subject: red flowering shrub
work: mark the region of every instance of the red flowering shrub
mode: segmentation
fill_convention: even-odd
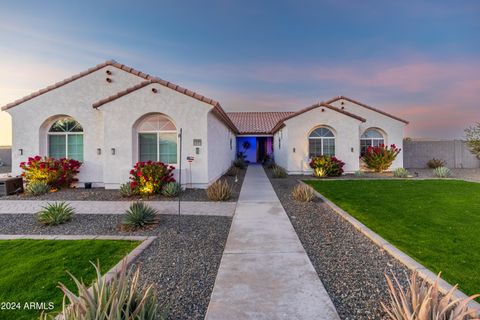
[[[340,176],[343,172],[343,167],[345,163],[335,157],[333,157],[326,155],[316,157],[312,158],[309,165],[314,171],[314,175],[318,177],[333,176]]]
[[[382,172],[388,169],[396,158],[399,153],[400,153],[401,149],[397,148],[393,143],[390,147],[383,145],[377,147],[373,147],[369,146],[366,152],[362,158],[368,168],[373,170],[377,172]]]
[[[166,165],[162,162],[155,162],[150,161],[146,162],[138,162],[130,172],[130,186],[134,193],[139,194],[145,194],[147,195],[159,193],[164,185],[169,182],[175,182],[173,175],[173,171],[175,167]]]
[[[74,177],[79,173],[79,169],[82,163],[73,159],[57,159],[46,157],[34,156],[36,157],[29,157],[27,162],[20,163],[20,167],[23,171],[22,175],[24,178],[27,184],[33,181],[44,181],[50,186],[54,188],[70,187],[72,183],[79,180]]]

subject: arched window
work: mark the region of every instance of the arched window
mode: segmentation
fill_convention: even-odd
[[[360,139],[360,149],[361,155],[362,157],[365,153],[368,147],[370,146],[374,147],[379,145],[384,144],[384,137],[382,133],[379,130],[375,129],[367,129],[362,135]]]
[[[139,161],[158,161],[170,164],[177,164],[177,129],[171,120],[165,116],[158,114],[154,114],[143,119],[137,128],[138,136],[138,141]]]
[[[333,133],[330,129],[323,127],[319,127],[311,132],[309,139],[309,157],[311,158],[322,155],[335,156],[335,137]]]
[[[76,120],[70,117],[64,117],[55,121],[48,131],[48,152],[49,156],[57,159],[66,158],[74,159],[79,161],[83,161],[83,128]]]

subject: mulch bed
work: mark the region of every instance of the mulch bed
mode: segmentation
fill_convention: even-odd
[[[76,215],[71,222],[53,227],[45,227],[37,225],[34,215],[0,215],[0,234],[45,234],[80,235],[84,234],[93,235],[154,235],[158,237],[137,259],[133,266],[141,266],[141,280],[144,284],[154,282],[158,298],[158,303],[165,312],[168,319],[204,319],[231,223],[231,218],[214,216],[184,216],[162,215],[158,226],[147,231],[125,232],[118,232],[118,226],[122,218],[122,215]]]
[[[357,230],[318,198],[313,202],[308,203],[298,202],[292,199],[290,195],[293,188],[298,182],[299,176],[292,176],[282,179],[273,179],[271,173],[271,169],[264,168],[309,257],[340,315],[341,319],[385,319],[385,314],[380,304],[381,301],[389,301],[388,292],[384,274],[395,275],[404,286],[411,273],[405,266],[392,257]]]
[[[122,197],[118,190],[99,188],[90,189],[76,188],[71,189],[61,189],[55,192],[39,196],[35,196],[25,193],[0,197],[0,200],[39,200],[62,201],[130,201],[143,199],[144,200],[169,201],[177,201],[179,197],[167,197],[160,195],[154,195],[148,198],[139,196],[127,197]],[[232,195],[228,202],[237,202],[246,171],[246,169],[238,171],[237,182],[235,182],[235,176],[224,175],[220,178],[227,181],[232,187]],[[206,194],[205,189],[199,189],[187,188],[181,195],[182,201],[210,201]]]

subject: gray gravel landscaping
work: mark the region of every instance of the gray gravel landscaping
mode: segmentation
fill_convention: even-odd
[[[297,176],[292,176],[282,179],[272,179],[271,169],[264,168],[309,257],[340,315],[341,319],[384,319],[385,315],[379,301],[388,301],[389,298],[384,274],[393,274],[405,285],[410,272],[406,267],[376,245],[362,234],[319,199],[309,203],[297,202],[290,197],[292,188],[297,184]]]
[[[92,201],[128,201],[144,199],[144,200],[167,201],[177,201],[178,197],[167,197],[160,195],[154,195],[150,197],[142,197],[138,196],[128,197],[122,197],[119,190],[115,190],[100,188],[89,189],[77,188],[70,189],[61,189],[55,192],[39,196],[35,196],[25,193],[0,197],[0,200],[40,200],[63,201],[81,201],[85,200]],[[232,195],[228,202],[237,202],[246,171],[245,169],[238,171],[237,180],[232,176],[225,175],[220,177],[229,183],[232,188]],[[200,189],[188,188],[182,193],[181,197],[182,201],[210,201],[206,194],[205,189]]]
[[[71,222],[62,225],[51,227],[43,227],[38,225],[35,220],[35,216],[30,214],[18,215],[0,215],[0,234],[12,234],[99,235],[154,235],[158,237],[138,258],[133,265],[141,267],[142,282],[155,284],[159,305],[166,311],[167,319],[203,319],[205,315],[228,234],[232,218],[213,216],[185,216],[161,215],[159,226],[147,231],[129,232],[118,232],[118,226],[122,218],[122,215],[76,215]]]

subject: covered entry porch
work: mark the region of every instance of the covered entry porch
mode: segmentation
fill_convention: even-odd
[[[253,136],[247,135],[245,136],[237,136],[236,141],[237,151],[237,155],[244,155],[247,162],[252,163],[263,163],[267,160],[273,158],[273,136],[269,135],[257,135]]]

